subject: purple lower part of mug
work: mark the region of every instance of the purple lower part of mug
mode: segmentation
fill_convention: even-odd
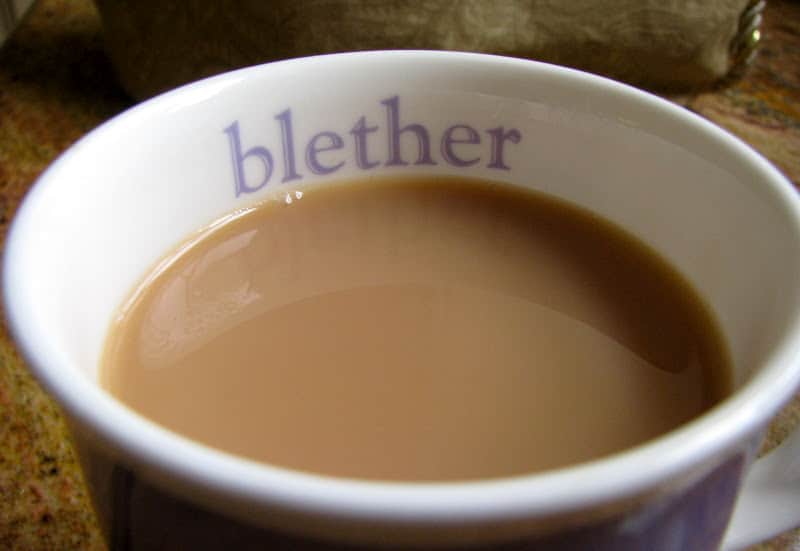
[[[728,459],[687,489],[662,497],[616,517],[597,523],[527,540],[474,547],[461,547],[456,549],[489,549],[497,551],[712,551],[718,549],[732,511],[746,459],[743,453]],[[231,549],[243,550],[312,551],[332,551],[363,550],[364,547],[305,539],[295,536],[246,525],[216,513],[204,510],[165,493],[138,478],[129,470],[116,466],[112,476],[112,499],[113,515],[109,546],[116,551],[148,551],[182,549],[201,551]],[[401,548],[381,546],[382,550]]]

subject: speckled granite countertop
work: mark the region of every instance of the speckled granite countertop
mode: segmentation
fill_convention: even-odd
[[[64,149],[95,126],[134,103],[120,90],[102,47],[98,15],[87,0],[42,0],[0,52],[0,238],[4,233],[22,196],[40,172]],[[105,550],[87,495],[60,411],[33,381],[10,343],[4,327],[0,327],[0,549],[27,550],[73,549]],[[800,2],[772,0],[766,11],[760,54],[744,79],[723,90],[671,98],[735,133],[775,163],[796,185],[800,185]],[[800,394],[772,425],[766,447],[772,447],[800,421]],[[760,551],[800,551],[800,530],[754,548]]]

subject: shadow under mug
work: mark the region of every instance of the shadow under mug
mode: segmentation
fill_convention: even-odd
[[[800,202],[790,183],[755,152],[725,132],[681,108],[621,84],[579,72],[533,62],[473,54],[404,51],[355,53],[294,60],[240,70],[189,85],[144,103],[96,129],[59,158],[36,183],[14,219],[4,258],[4,294],[11,330],[33,372],[62,405],[73,428],[96,506],[114,549],[225,548],[344,549],[360,545],[514,549],[579,549],[690,550],[737,549],[800,523],[800,439],[796,433],[768,457],[753,461],[763,430],[777,410],[792,397],[800,379]],[[156,261],[199,228],[268,197],[349,179],[400,174],[450,174],[502,181],[555,195],[611,220],[657,250],[693,284],[717,317],[734,361],[735,393],[712,410],[661,438],[608,458],[536,475],[462,483],[384,483],[330,478],[243,460],[171,433],[122,405],[97,384],[98,361],[109,322],[130,291]]]

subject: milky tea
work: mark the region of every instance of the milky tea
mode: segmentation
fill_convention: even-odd
[[[124,403],[164,427],[212,447],[277,466],[341,477],[404,481],[446,481],[514,476],[592,460],[642,444],[695,418],[721,400],[731,390],[729,358],[715,321],[691,287],[655,253],[620,229],[586,211],[541,194],[490,181],[463,177],[391,176],[291,189],[212,225],[169,255],[137,289],[111,328],[101,368],[105,386]]]

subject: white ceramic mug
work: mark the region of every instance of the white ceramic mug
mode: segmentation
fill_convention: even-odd
[[[800,437],[795,433],[775,453],[752,462],[763,432],[771,417],[792,397],[800,379],[800,202],[788,181],[751,149],[701,118],[651,95],[587,74],[532,62],[481,55],[408,51],[347,54],[295,60],[246,69],[196,83],[148,101],[98,128],[57,160],[32,189],[16,217],[8,239],[4,269],[4,292],[12,332],[33,372],[63,406],[75,431],[99,512],[118,548],[157,548],[166,541],[194,542],[196,548],[270,541],[279,548],[304,549],[365,543],[389,546],[494,546],[499,549],[604,549],[687,550],[736,549],[797,525],[800,518]],[[454,174],[505,181],[556,195],[612,220],[658,250],[696,287],[718,317],[735,365],[735,392],[720,405],[675,431],[635,449],[605,459],[541,474],[488,481],[433,484],[380,483],[315,476],[240,459],[173,434],[121,405],[97,384],[98,359],[112,315],[150,266],[198,228],[274,193],[288,193],[353,177],[400,173]]]

